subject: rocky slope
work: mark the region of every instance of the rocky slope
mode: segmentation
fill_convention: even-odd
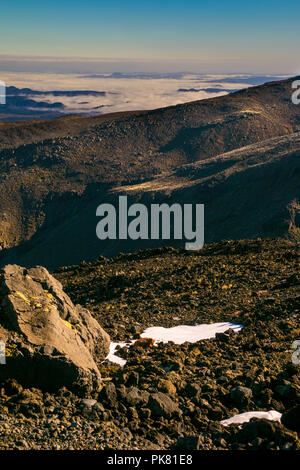
[[[64,388],[54,394],[34,388],[24,388],[14,380],[2,380],[0,387],[0,448],[5,449],[203,449],[300,449],[300,389],[299,366],[292,362],[292,342],[299,339],[300,292],[299,267],[299,247],[279,239],[224,242],[207,245],[199,252],[189,252],[167,248],[148,250],[111,259],[100,258],[96,262],[61,268],[54,273],[73,302],[88,308],[115,341],[138,338],[143,329],[153,325],[166,327],[228,321],[244,325],[239,334],[231,330],[212,339],[178,345],[171,343],[153,346],[141,342],[119,352],[128,361],[124,367],[105,362],[100,367],[103,383],[100,392],[96,390],[83,398]],[[224,426],[219,422],[244,411],[273,410],[282,413],[281,423],[257,419],[241,425]]]

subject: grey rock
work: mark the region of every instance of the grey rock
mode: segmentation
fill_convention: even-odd
[[[237,387],[231,389],[230,393],[230,397],[233,402],[238,405],[241,405],[246,403],[251,399],[252,395],[252,390],[246,387],[241,386],[237,386]]]
[[[147,405],[149,398],[149,394],[147,391],[141,390],[135,387],[130,387],[129,389],[125,389],[124,395],[124,399],[128,405],[129,404],[130,406],[134,406],[141,405],[139,406]]]
[[[183,436],[179,437],[174,445],[172,450],[198,450],[200,449],[202,444],[203,444],[203,440],[202,436],[194,435],[186,435],[188,436]]]
[[[290,400],[292,400],[300,397],[300,388],[291,384],[282,384],[284,385],[280,385],[276,386],[275,391],[275,392],[283,398]]]
[[[115,407],[117,404],[117,394],[115,385],[111,382],[107,383],[102,389],[99,395],[99,398],[106,403],[112,407]]]
[[[277,427],[277,423],[273,423],[267,420],[251,420],[250,422],[244,423],[238,433],[237,437],[239,441],[244,442],[250,442],[257,438],[264,438],[270,440],[274,439],[276,432]]]
[[[201,387],[196,383],[188,383],[185,388],[185,392],[187,396],[192,398],[193,397],[199,397],[201,393]]]
[[[293,431],[300,433],[300,404],[298,404],[284,413],[282,415],[281,420],[282,424]]]
[[[84,407],[92,408],[97,402],[95,399],[82,399],[81,401],[81,405]]]
[[[153,416],[164,417],[169,418],[177,416],[181,416],[181,411],[176,403],[167,395],[161,392],[158,392],[150,395],[148,405],[150,409]]]

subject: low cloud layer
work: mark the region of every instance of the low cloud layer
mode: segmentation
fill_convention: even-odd
[[[18,88],[18,96],[22,96],[22,89],[27,88],[23,93],[24,102],[19,105],[19,112],[22,105],[26,114],[30,114],[30,102],[35,111],[39,107],[41,111],[47,114],[47,104],[52,113],[49,117],[53,117],[53,105],[56,104],[58,115],[76,113],[94,115],[122,111],[151,109],[219,96],[241,89],[273,80],[277,80],[282,77],[266,76],[260,77],[249,75],[200,75],[179,73],[175,74],[124,74],[120,73],[88,75],[69,74],[29,73],[0,72],[0,79],[6,82],[7,86]],[[2,114],[5,109],[1,109]]]

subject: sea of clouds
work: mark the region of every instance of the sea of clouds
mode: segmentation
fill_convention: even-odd
[[[7,86],[13,86],[20,89],[27,88],[33,91],[28,97],[37,102],[45,102],[50,104],[59,102],[63,104],[63,109],[58,112],[65,114],[71,114],[76,113],[93,115],[123,111],[152,109],[219,96],[251,86],[283,78],[279,76],[229,75],[178,73],[163,74],[157,73],[118,73],[96,74],[58,73],[0,72],[0,79],[5,82]],[[74,91],[78,90],[106,92],[97,96],[87,93],[83,96],[74,96],[49,94],[49,91]],[[44,91],[48,93],[35,95],[35,91]]]

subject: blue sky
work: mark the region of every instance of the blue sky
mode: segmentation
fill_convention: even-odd
[[[144,0],[136,1],[66,0],[46,2],[32,0],[12,1],[1,4],[0,55],[14,55],[23,56],[80,57],[86,60],[93,58],[101,58],[105,60],[147,62],[160,64],[161,69],[197,70],[205,67],[205,71],[246,71],[248,66],[248,72],[299,73],[299,38],[300,1],[256,1],[212,1]]]

